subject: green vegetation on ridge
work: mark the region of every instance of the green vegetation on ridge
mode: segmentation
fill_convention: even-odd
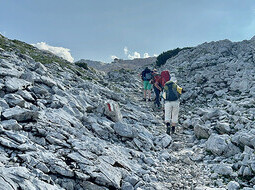
[[[180,51],[188,49],[191,49],[191,47],[186,47],[184,48],[178,48],[164,52],[160,54],[157,58],[156,63],[156,67],[159,67],[165,64],[168,59],[177,55]]]
[[[30,56],[32,58],[37,62],[41,62],[43,64],[49,64],[55,62],[56,62],[62,67],[64,67],[72,63],[70,63],[70,62],[49,52],[40,50],[37,48],[31,45],[21,41],[17,40],[11,40],[1,35],[0,36],[0,48],[1,48],[7,51],[11,51],[15,50],[18,53]]]
[[[88,63],[74,64],[62,58],[57,56],[49,51],[41,50],[35,47],[34,46],[18,40],[12,40],[7,38],[0,34],[0,48],[3,49],[8,52],[12,52],[18,56],[24,59],[32,59],[36,62],[39,62],[45,65],[49,64],[56,63],[61,67],[69,70],[76,74],[78,76],[85,80],[95,81],[99,81],[99,79],[92,73],[96,73],[96,72],[93,68],[89,68],[87,64]],[[1,57],[0,55],[0,59],[6,59],[6,57]]]

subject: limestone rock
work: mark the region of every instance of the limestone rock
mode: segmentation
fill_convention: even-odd
[[[4,111],[2,115],[3,115],[4,118],[9,119],[14,119],[18,121],[35,120],[38,118],[39,113],[35,111],[33,111],[26,109],[21,108],[17,106],[13,108],[10,108]]]
[[[210,128],[204,125],[201,125],[197,124],[196,126],[195,124],[194,131],[194,132],[197,138],[200,139],[208,139],[211,133],[211,132]]]
[[[31,85],[31,83],[22,79],[7,77],[5,81],[6,90],[9,92],[14,92],[18,90],[21,90],[25,88],[30,85]]]
[[[206,143],[206,149],[211,152],[215,155],[219,155],[218,156],[222,155],[229,156],[234,155],[240,152],[240,149],[234,145],[230,142],[230,137],[227,135],[218,135],[212,134],[209,138]]]
[[[105,103],[104,108],[104,114],[110,118],[114,121],[116,122],[121,121],[122,121],[122,115],[120,111],[120,109],[117,103],[112,101]]]
[[[128,125],[120,122],[116,122],[118,123],[115,123],[113,129],[114,127],[115,132],[119,135],[123,137],[132,138],[134,137],[134,132],[132,131],[134,131],[131,126]]]
[[[239,190],[240,186],[238,182],[234,181],[230,181],[227,185],[227,189],[230,190]]]
[[[4,129],[11,130],[21,130],[22,128],[22,127],[16,120],[12,119],[8,120],[5,120],[1,122],[1,126],[2,125]]]

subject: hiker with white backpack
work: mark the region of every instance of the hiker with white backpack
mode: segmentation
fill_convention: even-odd
[[[165,84],[163,91],[163,97],[165,101],[165,121],[167,130],[166,131],[167,134],[170,135],[170,130],[172,134],[176,132],[175,131],[178,121],[179,109],[180,102],[179,99],[181,95],[181,94],[185,92],[182,88],[177,85],[177,81],[175,77],[172,76],[170,80],[167,82]]]

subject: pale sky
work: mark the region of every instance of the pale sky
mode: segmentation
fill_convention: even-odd
[[[0,0],[0,33],[11,39],[17,39],[30,44],[37,44],[38,47],[45,47],[51,50],[66,54],[69,60],[89,59],[97,61],[110,62],[116,57],[124,59],[128,59],[158,55],[164,51],[179,47],[196,46],[202,43],[227,39],[234,41],[250,40],[255,34],[255,0]]]

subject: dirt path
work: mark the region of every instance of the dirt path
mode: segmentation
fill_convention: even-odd
[[[209,186],[211,182],[209,178],[210,173],[207,167],[202,158],[203,158],[205,154],[200,146],[195,144],[196,140],[192,129],[187,129],[182,127],[182,123],[179,123],[175,134],[170,135],[173,141],[169,148],[165,150],[170,154],[170,158],[159,167],[161,168],[156,168],[160,171],[158,174],[158,178],[165,188],[160,187],[159,190],[166,189],[175,189],[173,190],[188,189],[192,190],[195,189],[199,190],[208,189],[204,186]],[[137,104],[138,104],[143,108],[149,109],[154,116],[158,119],[161,124],[157,128],[161,134],[166,133],[166,128],[164,124],[163,117],[163,111],[153,111],[153,102],[146,102],[142,101],[142,91],[136,89],[134,92],[133,97]],[[180,114],[183,114],[181,110]],[[152,95],[153,99],[155,97]]]

